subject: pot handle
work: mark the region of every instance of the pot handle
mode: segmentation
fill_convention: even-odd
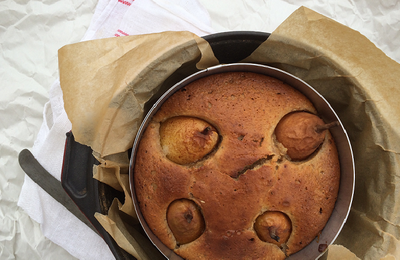
[[[99,195],[99,189],[110,189],[112,199],[115,197],[121,197],[122,193],[108,186],[106,187],[101,187],[106,185],[93,178],[93,165],[99,163],[92,154],[92,149],[88,146],[83,145],[75,141],[72,131],[66,134],[66,139],[61,179],[62,186],[66,192],[82,212],[95,228],[107,244],[117,260],[133,260],[137,259],[119,247],[115,241],[101,225],[94,216],[96,212],[106,214],[104,207],[105,203],[101,203]]]

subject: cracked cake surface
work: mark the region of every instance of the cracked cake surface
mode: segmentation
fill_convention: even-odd
[[[310,157],[301,161],[293,161],[286,155],[285,148],[276,140],[274,132],[277,125],[284,116],[295,111],[306,111],[317,115],[316,110],[308,99],[295,89],[272,77],[249,72],[228,72],[208,76],[195,81],[173,94],[161,107],[153,117],[141,139],[136,156],[134,171],[134,181],[136,194],[142,214],[154,234],[167,246],[185,259],[283,259],[307,246],[321,231],[330,217],[337,197],[340,175],[340,169],[336,146],[328,130],[323,143]],[[177,163],[166,156],[170,148],[163,147],[160,129],[172,118],[201,120],[201,127],[184,133],[190,137],[195,136],[196,140],[182,141],[182,154],[189,145],[200,145],[207,144],[209,151],[191,162]],[[173,202],[186,198],[194,203],[204,221],[202,228],[190,242],[180,243],[170,228],[167,217],[168,208]],[[265,241],[254,227],[257,217],[269,211],[282,213],[289,219],[291,227],[287,241],[280,241],[280,237],[274,233],[271,237],[278,243]],[[211,150],[209,138],[211,129],[218,134],[218,141],[214,137]],[[190,227],[192,219],[185,215],[184,221]],[[170,130],[171,135],[179,130]],[[182,124],[183,128],[192,126]]]

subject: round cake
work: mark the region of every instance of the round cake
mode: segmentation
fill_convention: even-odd
[[[340,166],[335,142],[325,124],[319,117],[312,103],[301,93],[278,79],[250,72],[225,72],[201,78],[180,89],[165,101],[149,123],[141,139],[137,151],[134,169],[134,182],[137,199],[143,217],[154,234],[168,247],[185,259],[283,259],[307,246],[321,231],[327,222],[334,208],[340,182]]]

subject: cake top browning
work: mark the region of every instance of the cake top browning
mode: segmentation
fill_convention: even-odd
[[[316,237],[326,224],[334,207],[339,187],[340,169],[336,147],[329,130],[325,130],[321,142],[311,154],[300,160],[291,159],[285,146],[276,139],[275,129],[280,122],[287,114],[304,112],[318,116],[311,102],[302,94],[290,86],[272,77],[248,72],[229,72],[208,76],[195,81],[173,94],[153,117],[140,142],[134,168],[134,184],[141,212],[152,231],[163,243],[185,259],[282,259],[302,249]],[[179,233],[196,234],[183,242]],[[169,207],[183,201],[187,204],[172,207],[178,209],[167,213]],[[167,215],[174,215],[177,221],[169,219]],[[178,228],[174,227],[172,223],[182,223]]]

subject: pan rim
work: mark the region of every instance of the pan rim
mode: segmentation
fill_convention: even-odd
[[[195,80],[214,74],[235,71],[246,71],[258,73],[274,77],[283,81],[303,93],[306,97],[310,99],[323,119],[330,121],[338,120],[340,126],[331,131],[332,135],[336,142],[338,151],[341,168],[341,177],[339,191],[335,207],[328,221],[318,237],[301,250],[286,258],[291,260],[302,259],[317,259],[323,255],[324,251],[320,252],[318,248],[320,244],[324,244],[329,245],[333,243],[341,231],[348,218],[353,200],[355,185],[355,170],[354,157],[350,141],[347,133],[340,119],[334,110],[325,98],[321,95],[311,86],[301,79],[285,71],[267,65],[252,63],[232,63],[230,64],[221,64],[197,72],[190,75],[177,83],[165,92],[154,104],[150,109],[144,118],[135,138],[130,159],[129,172],[129,177],[132,200],[140,223],[149,239],[160,252],[168,259],[183,259],[164,245],[151,231],[141,213],[136,196],[133,177],[135,158],[140,139],[148,124],[152,117],[167,99],[177,91]]]

